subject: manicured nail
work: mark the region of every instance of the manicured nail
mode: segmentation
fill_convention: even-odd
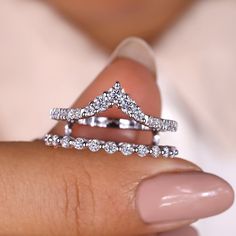
[[[153,51],[151,48],[143,39],[135,37],[129,37],[121,42],[117,47],[112,54],[110,58],[110,62],[116,59],[117,58],[126,58],[134,60],[142,64],[148,68],[155,76],[156,79],[156,69],[155,56]]]
[[[161,174],[151,178],[143,180],[137,188],[136,203],[139,214],[144,222],[149,223],[163,222],[185,220],[197,219],[211,216],[220,213],[230,207],[233,202],[234,194],[230,185],[222,179],[214,175],[202,172],[188,172],[184,173],[169,173]]]

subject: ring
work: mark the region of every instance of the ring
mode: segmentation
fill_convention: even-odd
[[[70,148],[74,148],[78,150],[87,149],[93,152],[96,152],[102,149],[111,154],[116,152],[120,152],[126,156],[136,153],[141,157],[144,157],[149,155],[155,158],[160,156],[167,157],[175,157],[178,153],[177,147],[165,145],[159,145],[160,137],[159,132],[169,131],[173,132],[177,131],[177,121],[164,119],[145,114],[132,98],[124,91],[119,82],[116,82],[115,85],[101,95],[97,97],[86,106],[81,108],[55,108],[51,109],[50,114],[51,119],[58,120],[67,121],[65,128],[65,132],[64,136],[59,136],[55,134],[48,134],[44,137],[44,141],[47,146]],[[73,124],[87,125],[93,127],[127,129],[135,130],[152,131],[153,137],[151,145],[138,144],[122,142],[106,141],[95,139],[88,139],[81,137],[72,137]],[[118,108],[132,119],[114,118],[104,117],[96,115],[107,110],[114,106]]]
[[[81,125],[88,125],[92,127],[111,128],[127,129],[134,130],[151,130],[150,128],[142,124],[141,124],[134,120],[125,119],[121,118],[113,118],[103,117],[99,117],[93,116],[95,117],[91,117],[77,120],[77,123]]]
[[[78,123],[84,125],[88,125],[92,127],[111,128],[130,129],[146,130],[150,130],[151,129],[147,127],[140,124],[135,121],[126,119],[110,119],[106,117],[90,117],[90,118],[78,120]],[[158,132],[156,131],[152,131],[153,136],[152,141],[152,142],[154,145],[158,145],[160,141],[160,137]],[[72,128],[74,124],[75,123],[69,123],[67,124],[66,124],[64,129],[65,131],[65,135],[70,136],[71,136],[72,132]]]
[[[121,152],[123,155],[128,156],[135,153],[142,157],[146,157],[144,156],[150,155],[155,158],[162,156],[165,157],[174,157],[178,154],[178,150],[173,146],[165,146],[136,144],[121,142],[106,141],[95,139],[88,139],[79,137],[75,138],[68,136],[61,136],[48,134],[44,137],[44,141],[47,146],[61,147],[66,148],[74,148],[78,150],[86,149],[86,148],[93,152],[96,152],[102,149],[106,152],[110,154],[117,152]]]
[[[82,119],[93,117],[99,113],[103,112],[112,107],[115,106],[120,109],[127,115],[132,119],[140,124],[135,126],[144,131],[144,126],[154,131],[162,132],[169,131],[173,132],[177,131],[177,122],[173,120],[163,119],[149,115],[145,114],[132,98],[127,94],[121,86],[119,82],[116,82],[114,86],[107,91],[105,91],[102,95],[98,96],[91,102],[87,106],[80,108],[55,108],[51,109],[50,114],[51,119],[58,120],[62,120],[67,121],[71,123],[86,123],[89,125],[91,124],[91,120],[85,121],[79,121]],[[100,119],[95,118],[98,124]],[[122,128],[119,124],[118,128]],[[130,125],[133,123],[131,121]]]

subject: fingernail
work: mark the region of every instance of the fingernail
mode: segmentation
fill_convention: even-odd
[[[143,39],[135,37],[129,37],[121,42],[114,51],[111,56],[109,62],[111,62],[117,58],[127,58],[138,62],[146,67],[154,74],[154,75],[156,79],[156,69],[155,56],[153,51],[151,48]]]
[[[214,175],[202,172],[188,172],[184,173],[169,173],[161,174],[151,178],[143,180],[137,188],[136,203],[138,211],[142,220],[147,223],[165,222],[172,221],[197,219],[211,216],[220,213],[230,207],[233,202],[234,194],[230,185],[222,179]]]

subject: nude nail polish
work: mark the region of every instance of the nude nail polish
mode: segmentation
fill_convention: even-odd
[[[222,179],[214,175],[202,172],[188,172],[184,173],[165,173],[143,180],[137,188],[136,197],[136,206],[142,220],[147,223],[152,223],[173,221],[197,219],[211,216],[220,213],[230,207],[233,202],[234,194],[230,185]]]
[[[156,79],[156,67],[155,56],[153,51],[149,45],[142,39],[137,37],[129,37],[125,39],[116,47],[110,58],[110,62],[117,58],[126,58],[131,59],[138,62],[146,67],[154,74]]]

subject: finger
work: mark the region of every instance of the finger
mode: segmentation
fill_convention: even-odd
[[[231,205],[233,200],[233,193],[231,187],[224,181],[218,177],[201,172],[197,167],[190,163],[180,159],[124,158],[116,153],[112,157],[101,152],[95,154],[87,151],[78,152],[75,150],[55,149],[45,146],[40,142],[32,143],[0,143],[0,170],[1,176],[0,191],[0,235],[67,235],[71,236],[90,235],[138,235],[161,232],[177,228],[190,223],[196,219],[220,213]]]

